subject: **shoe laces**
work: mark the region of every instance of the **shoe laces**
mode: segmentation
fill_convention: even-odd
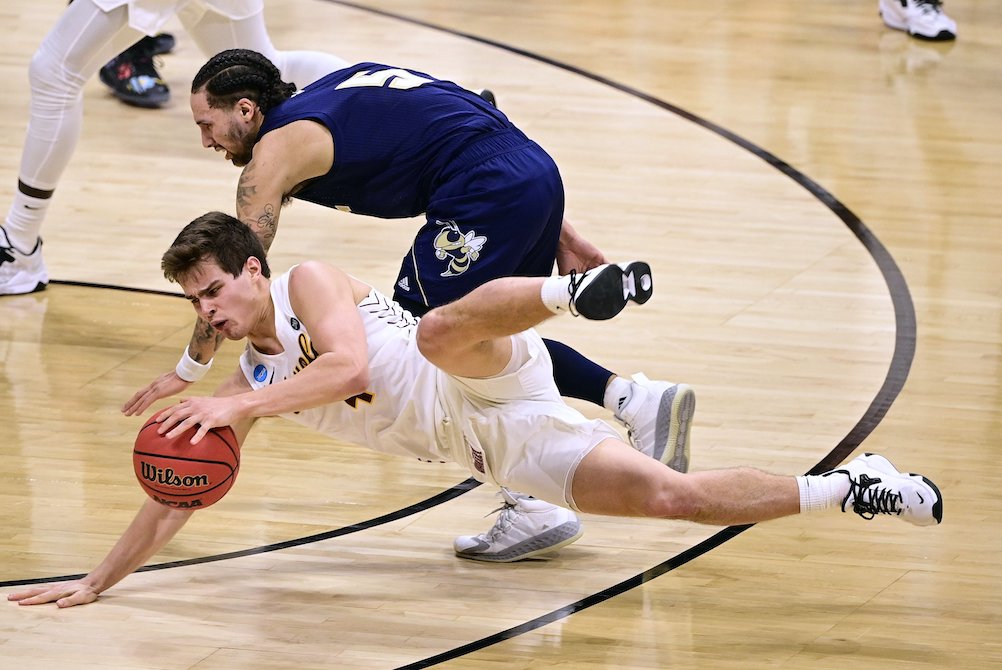
[[[519,514],[515,504],[504,501],[501,506],[487,513],[484,518],[496,513],[500,513],[494,525],[485,533],[482,536],[489,540],[494,541],[507,532],[510,527],[514,524]]]
[[[917,6],[925,13],[941,13],[942,0],[913,0],[916,6]]]
[[[844,512],[848,498],[852,497],[852,510],[867,521],[879,514],[901,515],[902,510],[900,506],[903,501],[903,493],[895,492],[887,487],[877,487],[883,480],[863,473],[855,480],[849,475],[850,488],[841,505]]]
[[[587,271],[580,273],[573,269],[571,269],[568,276],[569,280],[568,290],[569,294],[569,302],[568,307],[569,311],[573,316],[577,317],[578,313],[575,307],[575,298],[578,289],[583,282],[589,272]]]

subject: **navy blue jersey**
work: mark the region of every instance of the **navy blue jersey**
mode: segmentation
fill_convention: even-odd
[[[521,143],[528,142],[500,111],[470,91],[423,73],[372,63],[364,63],[331,73],[267,112],[258,137],[297,120],[310,119],[321,123],[333,133],[334,159],[332,170],[301,188],[292,197],[361,214],[390,218],[412,217],[425,212],[444,169],[464,168],[464,154],[470,152],[470,161],[483,159],[484,151],[476,151],[476,146],[498,135],[517,135]]]
[[[547,276],[552,271],[562,222],[564,195],[559,172],[551,157],[488,102],[455,84],[419,72],[371,63],[364,63],[332,73],[267,112],[259,136],[297,120],[313,120],[326,126],[333,136],[334,160],[330,172],[305,184],[292,196],[324,206],[385,218],[408,218],[424,213],[426,219],[401,263],[393,297],[417,314],[460,297],[489,280],[504,276]]]

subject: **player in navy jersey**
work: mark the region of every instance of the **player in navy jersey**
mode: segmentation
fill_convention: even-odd
[[[425,221],[403,259],[392,297],[416,316],[457,299],[490,280],[508,276],[550,276],[555,263],[560,274],[584,271],[606,261],[601,251],[578,234],[564,218],[564,190],[558,169],[550,156],[485,99],[457,85],[420,72],[368,62],[338,70],[297,92],[267,58],[253,51],[238,49],[218,53],[202,67],[192,82],[191,108],[205,148],[212,148],[243,169],[237,188],[237,217],[257,233],[267,250],[274,238],[283,201],[291,197],[364,215],[399,219],[424,214]],[[690,426],[695,402],[693,390],[684,384],[620,377],[562,344],[547,340],[557,385],[562,395],[584,399],[610,409],[628,429],[634,447],[682,472],[688,470]],[[497,527],[513,528],[513,533],[458,538],[456,548],[459,555],[484,560],[516,560],[524,556],[518,546],[537,546],[555,526],[570,531],[552,535],[553,547],[579,537],[579,523],[559,509],[516,494],[506,494],[504,512]],[[201,322],[176,370],[163,375],[137,394],[126,407],[127,413],[140,413],[156,399],[180,392],[206,370],[218,339],[211,329]],[[521,534],[515,516],[530,529]]]

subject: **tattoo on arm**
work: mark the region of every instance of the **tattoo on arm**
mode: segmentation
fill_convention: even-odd
[[[273,203],[265,203],[261,210],[255,211],[255,201],[258,196],[257,188],[254,184],[254,165],[252,161],[244,169],[238,182],[236,199],[237,211],[239,219],[250,227],[260,239],[266,251],[270,248],[276,233],[278,217],[276,207]]]
[[[216,332],[208,322],[202,318],[198,318],[192,336],[189,347],[189,353],[197,363],[204,364],[210,360],[224,338],[221,334]],[[207,358],[202,352],[203,348],[207,350],[211,342],[211,349]]]

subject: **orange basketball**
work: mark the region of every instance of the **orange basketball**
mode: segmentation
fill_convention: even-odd
[[[213,428],[194,446],[189,441],[197,430],[193,427],[173,440],[157,433],[159,412],[149,419],[139,432],[135,442],[133,457],[134,470],[140,484],[147,494],[157,502],[169,507],[181,509],[200,509],[216,503],[231,489],[239,469],[239,447],[235,434],[229,426]]]

